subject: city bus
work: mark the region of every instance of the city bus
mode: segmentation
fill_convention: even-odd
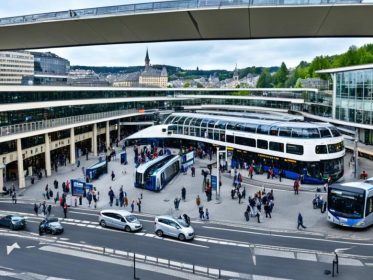
[[[364,228],[371,226],[373,223],[373,177],[363,182],[353,182],[333,185],[329,186],[328,191],[327,205],[328,211],[328,221],[345,227]]]

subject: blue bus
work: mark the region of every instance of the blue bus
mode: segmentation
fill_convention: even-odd
[[[373,177],[363,182],[353,182],[333,185],[329,186],[328,191],[327,205],[328,211],[328,221],[345,227],[364,228],[371,226],[373,223]]]

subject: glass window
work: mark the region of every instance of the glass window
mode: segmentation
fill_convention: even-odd
[[[307,138],[320,138],[320,136],[319,132],[317,128],[306,128],[308,129],[303,129],[303,135]]]
[[[334,153],[342,151],[344,148],[343,142],[339,142],[341,143],[334,144],[330,144],[328,145],[328,149],[329,153]]]
[[[229,122],[227,126],[227,129],[234,130],[235,130],[236,124],[236,123]]]
[[[328,207],[330,211],[342,217],[347,218],[362,218],[364,213],[364,201],[365,191],[358,189],[354,190],[349,188],[341,187],[339,188],[333,187],[328,189]]]
[[[291,137],[291,128],[285,127],[281,127],[279,132],[279,136],[287,137]]]
[[[319,128],[319,133],[320,131],[321,138],[327,138],[332,137],[331,133],[330,133],[329,129],[325,128]]]
[[[245,131],[245,129],[244,124],[241,123],[237,123],[234,129],[238,131]]]
[[[291,144],[287,144],[286,147],[286,152],[291,154],[302,155],[303,155],[304,151],[303,146],[301,145]]]
[[[367,198],[366,212],[366,216],[367,216],[371,213],[373,212],[373,196]]]
[[[245,124],[244,130],[245,132],[256,133],[256,131],[257,125],[253,124]]]
[[[226,135],[226,141],[232,143],[234,143],[234,136],[232,135]]]
[[[275,136],[277,136],[279,131],[279,128],[274,126],[270,128],[270,135]]]
[[[330,131],[331,131],[333,136],[336,137],[341,136],[340,132],[334,127],[329,127]]]
[[[243,137],[236,136],[235,139],[235,143],[241,145],[252,147],[255,147],[256,146],[255,139]]]
[[[315,148],[316,155],[317,154],[327,154],[327,149],[326,145],[317,145]]]
[[[270,126],[266,125],[259,125],[257,128],[257,133],[262,134],[268,135],[270,130]]]
[[[214,120],[210,120],[208,123],[208,127],[210,128],[214,128],[215,124],[216,121]]]
[[[283,143],[275,142],[270,142],[269,145],[269,149],[274,151],[283,152],[284,152],[284,145]]]
[[[302,128],[292,128],[292,132],[291,137],[294,138],[303,138],[304,136],[303,137],[303,132]]]
[[[262,140],[258,139],[257,142],[257,148],[264,149],[268,149],[268,141],[264,140]]]

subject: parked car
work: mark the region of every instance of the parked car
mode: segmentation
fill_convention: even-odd
[[[161,237],[165,235],[177,238],[181,241],[190,240],[194,239],[194,229],[182,219],[177,219],[170,216],[159,216],[155,218],[155,232],[157,236]]]
[[[58,218],[54,217],[48,217],[44,219],[43,219],[39,225],[39,233],[40,235],[44,233],[49,233],[54,235],[58,234],[62,234],[64,231],[64,230],[63,226],[59,223]]]
[[[117,210],[110,209],[106,210],[102,210],[100,213],[99,220],[99,224],[103,227],[110,227],[119,229],[124,230],[127,232],[137,231],[141,230],[143,226],[142,225],[136,217],[131,213],[125,210]]]
[[[25,229],[26,225],[26,218],[21,216],[15,215],[6,215],[8,216],[0,217],[0,226],[8,227],[12,230]]]

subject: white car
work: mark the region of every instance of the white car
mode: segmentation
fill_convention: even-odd
[[[143,226],[142,225],[136,217],[131,213],[125,210],[115,210],[109,209],[107,210],[102,210],[100,213],[99,220],[99,224],[103,227],[111,227],[127,231],[125,232],[137,231],[141,230]]]
[[[170,216],[159,216],[155,218],[155,232],[157,236],[161,237],[165,235],[177,238],[181,241],[190,240],[194,238],[194,229],[183,220],[181,219],[176,219]]]

